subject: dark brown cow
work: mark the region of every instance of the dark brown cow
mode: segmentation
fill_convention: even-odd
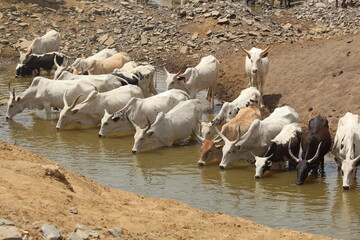
[[[300,185],[303,184],[309,173],[317,174],[320,166],[320,172],[322,175],[325,173],[324,168],[324,158],[325,154],[329,152],[331,147],[331,137],[330,133],[327,119],[319,115],[310,120],[308,125],[308,129],[302,134],[301,141],[301,146],[303,150],[302,155],[302,159],[296,158],[291,151],[289,143],[289,153],[293,159],[298,162],[297,169],[297,179],[296,184]]]

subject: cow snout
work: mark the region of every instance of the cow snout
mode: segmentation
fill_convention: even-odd
[[[6,116],[6,120],[9,120],[11,118],[8,116]]]
[[[55,127],[57,128],[55,129],[60,130],[60,127],[58,126]]]
[[[301,181],[296,181],[297,186],[298,185],[302,185],[304,183]]]
[[[261,178],[258,174],[257,176],[256,174],[255,179],[260,179]]]
[[[200,161],[196,164],[199,166],[204,166],[206,164],[202,161]]]
[[[344,191],[345,190],[349,190],[350,187],[348,186],[343,186]]]
[[[258,69],[252,69],[252,73],[257,73]]]
[[[221,165],[219,165],[220,169],[225,169],[225,166]]]
[[[99,133],[98,135],[99,137],[103,137],[103,135]]]
[[[137,151],[133,149],[132,152],[134,155]]]
[[[16,75],[15,74],[15,78],[18,78],[20,76]]]

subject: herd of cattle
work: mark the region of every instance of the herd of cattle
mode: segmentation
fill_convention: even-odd
[[[250,80],[249,87],[243,90],[235,100],[224,103],[220,111],[211,122],[202,122],[202,106],[196,96],[199,91],[208,89],[207,99],[214,108],[214,96],[220,62],[212,55],[204,57],[196,67],[188,68],[182,73],[171,74],[164,67],[166,74],[166,91],[158,94],[154,80],[155,68],[150,65],[138,65],[125,53],[119,53],[113,49],[105,49],[88,58],[78,58],[70,65],[70,58],[58,52],[60,41],[59,33],[52,30],[43,36],[35,39],[26,53],[20,52],[20,62],[16,68],[16,76],[32,75],[35,71],[38,76],[42,69],[49,71],[56,67],[54,79],[37,76],[33,80],[29,88],[18,95],[9,85],[10,97],[8,101],[6,118],[11,119],[25,109],[45,109],[47,119],[51,119],[52,108],[61,110],[56,127],[59,131],[72,123],[80,123],[88,125],[100,125],[99,137],[103,137],[114,132],[135,132],[132,152],[136,153],[142,150],[172,145],[191,136],[202,142],[200,159],[197,165],[202,166],[215,159],[221,159],[220,168],[225,168],[230,164],[243,159],[256,166],[255,178],[259,178],[270,169],[274,170],[297,169],[297,177],[296,184],[303,184],[309,174],[324,174],[324,157],[331,149],[332,142],[327,119],[319,115],[309,121],[308,128],[303,132],[299,122],[299,114],[289,106],[278,107],[267,118],[262,119],[260,110],[264,105],[262,96],[266,76],[269,69],[268,52],[271,46],[264,49],[254,48],[247,50],[241,46],[246,55],[245,68]],[[349,189],[360,161],[360,117],[348,112],[340,119],[332,150],[336,161],[343,175],[343,189]]]

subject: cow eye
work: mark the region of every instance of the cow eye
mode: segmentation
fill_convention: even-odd
[[[344,173],[345,172],[341,171],[343,177],[344,174]]]
[[[232,112],[230,110],[229,114],[230,116]]]
[[[143,137],[139,139],[142,141],[143,139]]]
[[[106,123],[105,121],[104,126],[108,125],[107,121]]]
[[[14,106],[12,105],[8,106],[11,108]]]
[[[342,143],[340,147],[342,150],[344,146]]]
[[[212,133],[210,132],[210,131],[206,133],[208,134]]]
[[[173,83],[175,82],[171,82],[171,85],[175,84]]]
[[[209,150],[209,153],[213,152],[211,151],[213,150]]]

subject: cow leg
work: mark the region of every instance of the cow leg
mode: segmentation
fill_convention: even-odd
[[[43,103],[44,108],[46,113],[46,118],[47,120],[51,120],[51,104],[47,103]]]

